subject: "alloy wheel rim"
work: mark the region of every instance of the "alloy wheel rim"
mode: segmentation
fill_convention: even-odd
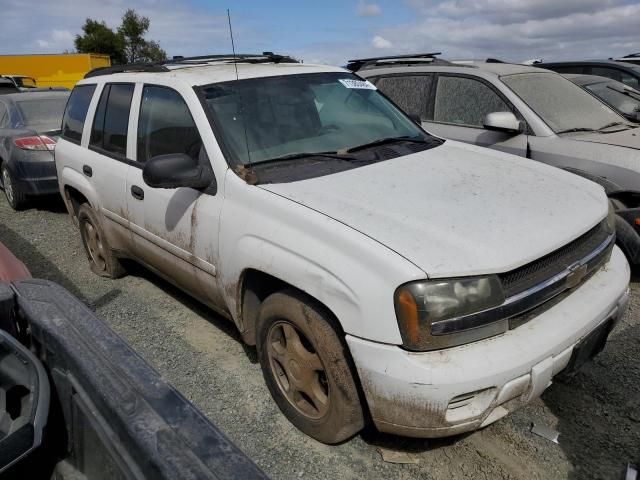
[[[12,186],[11,179],[7,170],[5,168],[2,173],[3,173],[3,184],[5,192],[5,194],[10,203],[13,204],[14,202],[13,188]]]
[[[89,221],[85,221],[84,224],[85,237],[88,250],[92,261],[100,271],[105,270],[106,264],[103,243],[95,227]]]
[[[267,336],[267,353],[272,374],[284,396],[295,409],[303,415],[312,419],[322,418],[328,412],[330,404],[328,377],[321,360],[308,338],[290,322],[282,320],[272,324]]]

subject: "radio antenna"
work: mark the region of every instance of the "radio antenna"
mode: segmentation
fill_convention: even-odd
[[[240,103],[240,110],[244,133],[246,149],[247,153],[247,159],[250,165],[251,161],[251,156],[249,147],[248,138],[245,120],[245,115],[243,102],[242,97],[240,90],[238,90],[238,94]],[[229,27],[234,63],[235,72],[236,76],[236,80],[239,80],[237,65],[237,58],[235,48],[229,8],[227,12]]]
[[[239,79],[238,75],[237,64],[237,59],[235,49],[234,41],[231,22],[230,13],[229,9],[227,9],[228,22],[232,47],[232,52],[233,54],[235,71],[237,80]]]

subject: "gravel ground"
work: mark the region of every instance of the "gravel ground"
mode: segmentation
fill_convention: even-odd
[[[326,446],[306,437],[289,424],[272,401],[263,380],[254,349],[245,347],[231,324],[146,270],[131,264],[129,276],[118,280],[101,279],[90,272],[79,237],[59,199],[43,199],[24,212],[16,213],[10,210],[3,196],[0,200],[0,240],[22,259],[35,277],[50,279],[63,285],[92,308],[168,380],[196,405],[272,478],[397,479],[421,478],[528,479],[566,478],[579,479],[621,479],[627,462],[640,464],[640,283],[634,278],[630,311],[614,331],[605,350],[570,381],[555,383],[536,401],[479,432],[440,440],[416,440],[381,434],[371,428],[339,446]],[[378,447],[411,453],[417,464],[394,464],[383,462]],[[559,446],[529,432],[532,422],[545,424],[561,432]]]

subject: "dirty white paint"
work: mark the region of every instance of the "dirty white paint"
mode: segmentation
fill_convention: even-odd
[[[275,276],[309,294],[332,310],[345,332],[376,421],[397,423],[401,405],[421,405],[427,409],[423,420],[449,434],[479,425],[489,412],[452,429],[438,416],[453,395],[503,384],[530,371],[540,361],[570,347],[602,319],[623,293],[630,276],[626,262],[617,248],[609,265],[556,307],[518,329],[496,338],[438,352],[411,354],[397,347],[401,342],[393,302],[394,291],[403,283],[428,277],[459,276],[506,271],[525,264],[568,243],[600,222],[607,214],[607,202],[601,187],[573,175],[524,159],[450,141],[431,150],[332,175],[285,184],[255,186],[248,184],[229,169],[193,86],[236,78],[233,65],[190,68],[164,73],[133,73],[93,78],[81,83],[99,83],[90,106],[80,147],[61,138],[55,151],[60,187],[72,186],[84,194],[99,213],[119,250],[147,264],[195,296],[239,322],[240,280],[248,268]],[[171,87],[182,95],[194,118],[216,178],[218,192],[205,194],[188,189],[153,189],[143,184],[140,168],[101,155],[86,149],[99,94],[104,82],[136,82],[129,128],[128,158],[135,161],[135,140],[141,88],[145,82]],[[300,65],[242,65],[237,65],[241,78],[342,70],[331,67]],[[145,189],[145,201],[132,199],[129,190],[135,184]],[[82,166],[89,164],[95,172],[91,178],[82,174]],[[393,414],[382,406],[391,397]],[[422,428],[413,416],[408,428]]]

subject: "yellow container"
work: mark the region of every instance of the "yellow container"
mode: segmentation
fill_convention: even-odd
[[[73,88],[76,82],[82,79],[87,72],[98,67],[110,67],[111,63],[108,55],[96,54],[32,54],[28,55],[0,55],[0,75],[23,75],[34,78],[38,87],[62,87]]]

